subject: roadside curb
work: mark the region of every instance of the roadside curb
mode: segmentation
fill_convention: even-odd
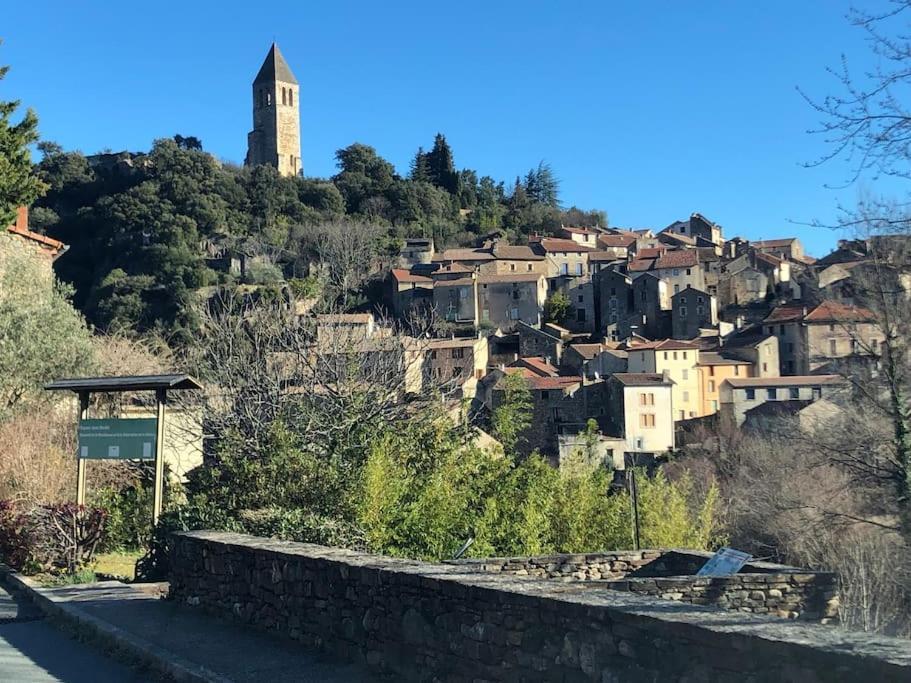
[[[64,626],[82,640],[89,640],[109,651],[121,660],[139,664],[169,679],[183,683],[232,683],[230,679],[183,659],[144,639],[136,636],[79,609],[77,604],[63,600],[33,580],[19,574],[0,562],[0,582],[8,588],[25,596],[47,616]]]

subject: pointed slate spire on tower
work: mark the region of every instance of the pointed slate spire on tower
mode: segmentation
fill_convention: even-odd
[[[295,84],[299,84],[278,47],[277,43],[273,43],[266,58],[253,83],[275,82],[276,81]]]

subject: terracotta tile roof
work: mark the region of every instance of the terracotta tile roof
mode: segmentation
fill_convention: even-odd
[[[830,301],[824,301],[807,314],[803,319],[807,322],[875,322],[875,315],[869,310],[864,308],[846,305],[839,302],[828,300]]]
[[[474,278],[460,278],[453,280],[437,280],[434,284],[435,288],[449,287],[460,286],[470,286],[474,282]]]
[[[797,256],[793,257],[793,261],[807,265],[812,265],[816,263],[817,259],[810,256],[804,255],[802,256]]]
[[[628,247],[632,245],[636,242],[636,236],[631,234],[614,235],[612,234],[599,234],[597,241],[599,246],[606,247]]]
[[[432,339],[428,343],[426,348],[431,349],[462,348],[473,347],[479,340],[473,337],[467,338],[463,337],[461,338]]]
[[[527,367],[538,376],[557,376],[559,373],[558,369],[543,358],[542,357],[522,357],[516,360],[511,367]]]
[[[508,367],[504,368],[503,372],[508,375],[518,375],[522,376],[527,379],[530,379],[534,377],[539,377],[530,368],[524,367]]]
[[[667,228],[658,234],[658,238],[669,239],[687,245],[696,245],[696,240],[686,235],[673,232],[670,228]]]
[[[542,237],[532,238],[528,241],[533,244],[539,244],[542,249],[546,252],[588,252],[593,251],[593,247],[582,245],[570,239]]]
[[[60,241],[32,231],[27,229],[23,229],[16,226],[9,226],[8,229],[9,232],[30,240],[37,242],[43,246],[47,247],[52,250],[57,251],[63,249],[65,245]]]
[[[518,283],[535,282],[543,278],[545,275],[538,273],[506,273],[508,274],[488,275],[480,275],[478,278],[479,283],[485,284],[498,283],[507,283],[514,282]]]
[[[756,252],[755,255],[756,260],[764,262],[775,267],[779,267],[783,260],[779,258],[772,255],[761,252]]]
[[[665,385],[670,386],[674,384],[672,380],[660,373],[614,373],[611,377],[625,386]]]
[[[838,375],[806,375],[802,376],[763,377],[745,378],[729,378],[724,381],[736,388],[752,388],[802,386],[838,385],[846,383],[845,379]]]
[[[475,269],[460,262],[453,262],[446,265],[444,265],[434,272],[434,277],[438,274],[453,274],[470,273],[474,272]]]
[[[719,261],[720,257],[716,252],[714,247],[697,247],[696,250],[699,262],[712,261]]]
[[[575,344],[567,347],[575,351],[586,360],[589,360],[597,356],[604,348],[601,344],[595,343],[585,343],[581,344]]]
[[[431,277],[416,274],[406,269],[392,269],[391,273],[394,279],[399,282],[429,283],[433,282]]]
[[[495,258],[505,260],[524,260],[541,261],[545,259],[544,255],[536,253],[531,247],[524,245],[503,245],[497,244],[492,248],[492,252]]]
[[[647,271],[653,268],[655,264],[656,259],[638,258],[629,262],[627,267],[630,272],[640,272]]]
[[[697,365],[702,366],[740,365],[753,365],[749,361],[733,358],[724,357],[720,352],[714,351],[701,351]]]
[[[533,390],[563,390],[582,383],[582,376],[552,376],[544,377],[536,376],[528,378],[529,387]]]
[[[770,323],[797,322],[801,321],[813,323],[854,322],[875,322],[875,315],[867,309],[843,304],[839,302],[828,300],[821,303],[813,309],[808,311],[804,306],[781,306],[776,308],[765,318],[764,323]]]
[[[679,268],[684,267],[693,267],[698,265],[698,256],[695,250],[691,249],[668,251],[656,260],[655,269]]]
[[[773,309],[763,322],[768,323],[778,323],[800,321],[804,316],[806,308],[802,306],[787,305],[783,306],[779,306]]]
[[[490,261],[495,259],[494,255],[488,250],[475,248],[457,248],[445,250],[432,260],[437,261]]]
[[[618,257],[614,252],[602,251],[593,251],[588,254],[588,260],[591,262],[607,262],[620,260],[624,260]]]
[[[668,251],[668,247],[648,247],[637,250],[637,258],[656,258]]]

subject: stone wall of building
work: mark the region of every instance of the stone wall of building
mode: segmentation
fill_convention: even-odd
[[[901,681],[911,677],[911,642],[750,614],[738,614],[696,605],[657,600],[622,591],[599,590],[594,582],[561,582],[477,571],[454,564],[432,564],[228,533],[200,531],[172,536],[170,597],[368,665],[396,680],[419,681],[638,681]]]
[[[508,574],[564,581],[597,582],[597,587],[629,592],[677,601],[786,618],[833,623],[838,621],[837,576],[830,572],[815,572],[771,563],[759,562],[746,564],[738,575],[727,577],[699,577],[695,575],[711,554],[687,550],[643,550],[639,551],[462,560],[456,563],[473,571]]]

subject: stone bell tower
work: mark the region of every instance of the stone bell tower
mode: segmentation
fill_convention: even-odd
[[[274,42],[253,83],[253,129],[248,135],[248,148],[245,165],[251,166],[266,164],[276,167],[282,176],[301,175],[302,168],[300,138],[299,95],[299,84],[276,44]]]

